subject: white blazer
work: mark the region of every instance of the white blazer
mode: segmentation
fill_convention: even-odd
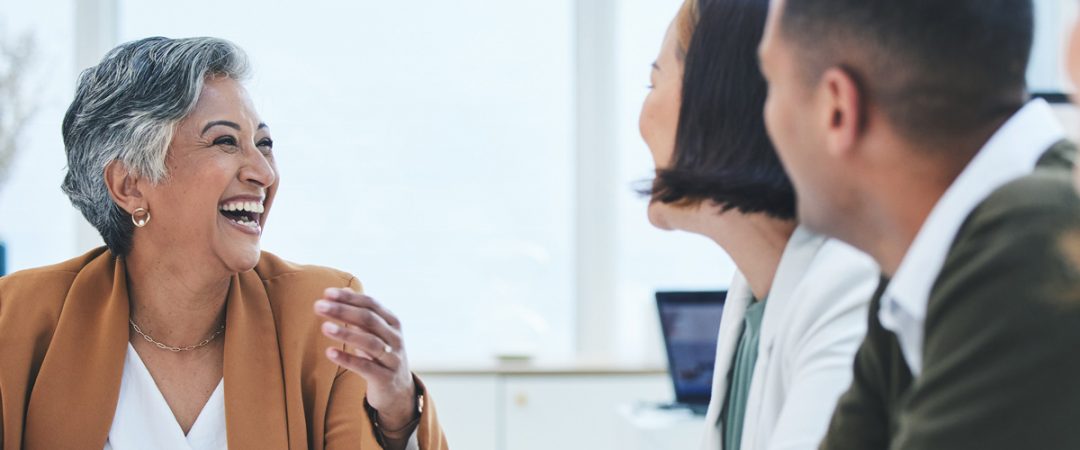
[[[799,226],[792,236],[782,256],[769,293],[762,323],[758,357],[754,369],[745,416],[741,450],[777,450],[816,449],[824,435],[838,398],[850,386],[854,356],[865,334],[869,303],[880,278],[878,266],[865,254],[841,242],[819,236]],[[711,400],[707,414],[703,450],[722,450],[723,425],[720,420],[729,384],[729,372],[742,330],[746,309],[753,296],[742,273],[737,273],[728,293],[720,327]]]

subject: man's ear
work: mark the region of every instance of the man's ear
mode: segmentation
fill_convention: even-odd
[[[827,150],[830,155],[841,157],[849,155],[854,152],[865,129],[866,111],[865,99],[857,81],[850,72],[838,67],[828,69],[824,74],[821,83],[824,107],[826,111],[826,140]]]
[[[137,177],[120,161],[113,161],[105,167],[105,182],[111,196],[115,203],[130,214],[138,208],[147,208],[146,201],[140,189],[141,179]]]

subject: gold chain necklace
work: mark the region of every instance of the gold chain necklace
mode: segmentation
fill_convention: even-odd
[[[134,331],[138,334],[145,340],[161,349],[173,352],[191,351],[205,346],[217,338],[225,329],[225,325],[224,323],[209,337],[197,344],[184,347],[169,346],[154,339],[150,336],[144,333],[136,323],[133,320],[129,318],[129,322]]]

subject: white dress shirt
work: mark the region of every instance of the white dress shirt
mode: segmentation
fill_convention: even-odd
[[[224,392],[224,383],[220,381],[186,436],[150,373],[133,347],[128,344],[117,407],[104,450],[141,450],[152,448],[159,450],[227,450]]]
[[[741,442],[742,450],[811,450],[817,448],[824,434],[838,398],[850,386],[854,356],[865,334],[869,304],[880,279],[880,270],[869,256],[841,242],[826,238],[799,227],[791,237],[782,255],[768,295],[744,419]],[[720,325],[712,391],[702,449],[722,450],[724,425],[720,419],[730,381],[728,377],[747,307],[754,298],[744,277],[738,272],[728,292]]]
[[[931,288],[937,278],[960,227],[973,210],[994,191],[1004,185],[1033,171],[1039,158],[1054,144],[1065,138],[1065,133],[1048,104],[1040,98],[1028,103],[1002,126],[976,155],[934,206],[903,259],[882,297],[879,319],[882,326],[896,335],[905,359],[913,375],[917,376],[921,373],[924,324]]]

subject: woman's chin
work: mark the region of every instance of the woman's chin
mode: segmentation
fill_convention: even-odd
[[[253,248],[245,249],[242,251],[234,251],[224,258],[226,265],[231,272],[238,273],[246,272],[252,270],[258,263],[261,257],[261,252],[257,245]]]
[[[656,201],[651,201],[647,209],[647,214],[649,222],[655,227],[663,230],[670,231],[674,229],[669,222],[664,211],[668,206]]]

